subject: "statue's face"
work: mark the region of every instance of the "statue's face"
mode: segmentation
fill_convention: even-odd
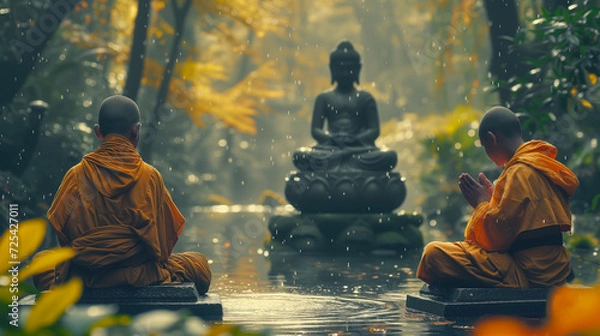
[[[359,81],[359,75],[361,67],[361,64],[356,62],[342,61],[330,65],[332,76],[332,82],[337,82],[340,84],[351,84],[355,82],[358,83]]]

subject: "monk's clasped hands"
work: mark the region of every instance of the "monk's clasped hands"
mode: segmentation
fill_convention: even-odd
[[[459,177],[459,186],[464,197],[468,204],[475,208],[482,202],[490,202],[494,187],[491,181],[482,173],[479,174],[477,181],[467,173],[462,173]]]

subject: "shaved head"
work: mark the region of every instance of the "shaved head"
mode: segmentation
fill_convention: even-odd
[[[106,98],[100,106],[98,121],[101,133],[105,136],[109,134],[114,133],[122,135],[126,135],[136,123],[140,122],[140,114],[139,109],[136,103],[128,97],[117,95]]]
[[[497,106],[490,109],[486,112],[481,120],[479,127],[479,136],[480,140],[487,139],[488,132],[493,132],[496,136],[501,135],[507,138],[521,137],[521,125],[517,116],[510,110],[504,107]]]

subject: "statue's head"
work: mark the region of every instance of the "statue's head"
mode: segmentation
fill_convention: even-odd
[[[330,55],[330,65],[329,63],[332,79],[332,84],[336,82],[346,84],[359,83],[359,77],[361,66],[360,55],[349,41],[342,41]]]

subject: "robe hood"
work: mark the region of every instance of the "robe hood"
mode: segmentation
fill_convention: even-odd
[[[578,180],[574,173],[563,164],[555,160],[557,155],[557,148],[549,143],[539,140],[532,140],[521,145],[517,150],[514,155],[504,167],[508,167],[518,162],[526,164],[542,173],[552,182],[563,189],[569,196],[573,196],[579,184]]]
[[[117,196],[126,192],[134,186],[139,179],[142,172],[143,161],[137,152],[131,141],[122,135],[114,134],[109,134],[105,138],[100,146],[93,152],[84,156],[81,163],[84,178],[88,181],[91,186],[104,196],[110,198]]]

